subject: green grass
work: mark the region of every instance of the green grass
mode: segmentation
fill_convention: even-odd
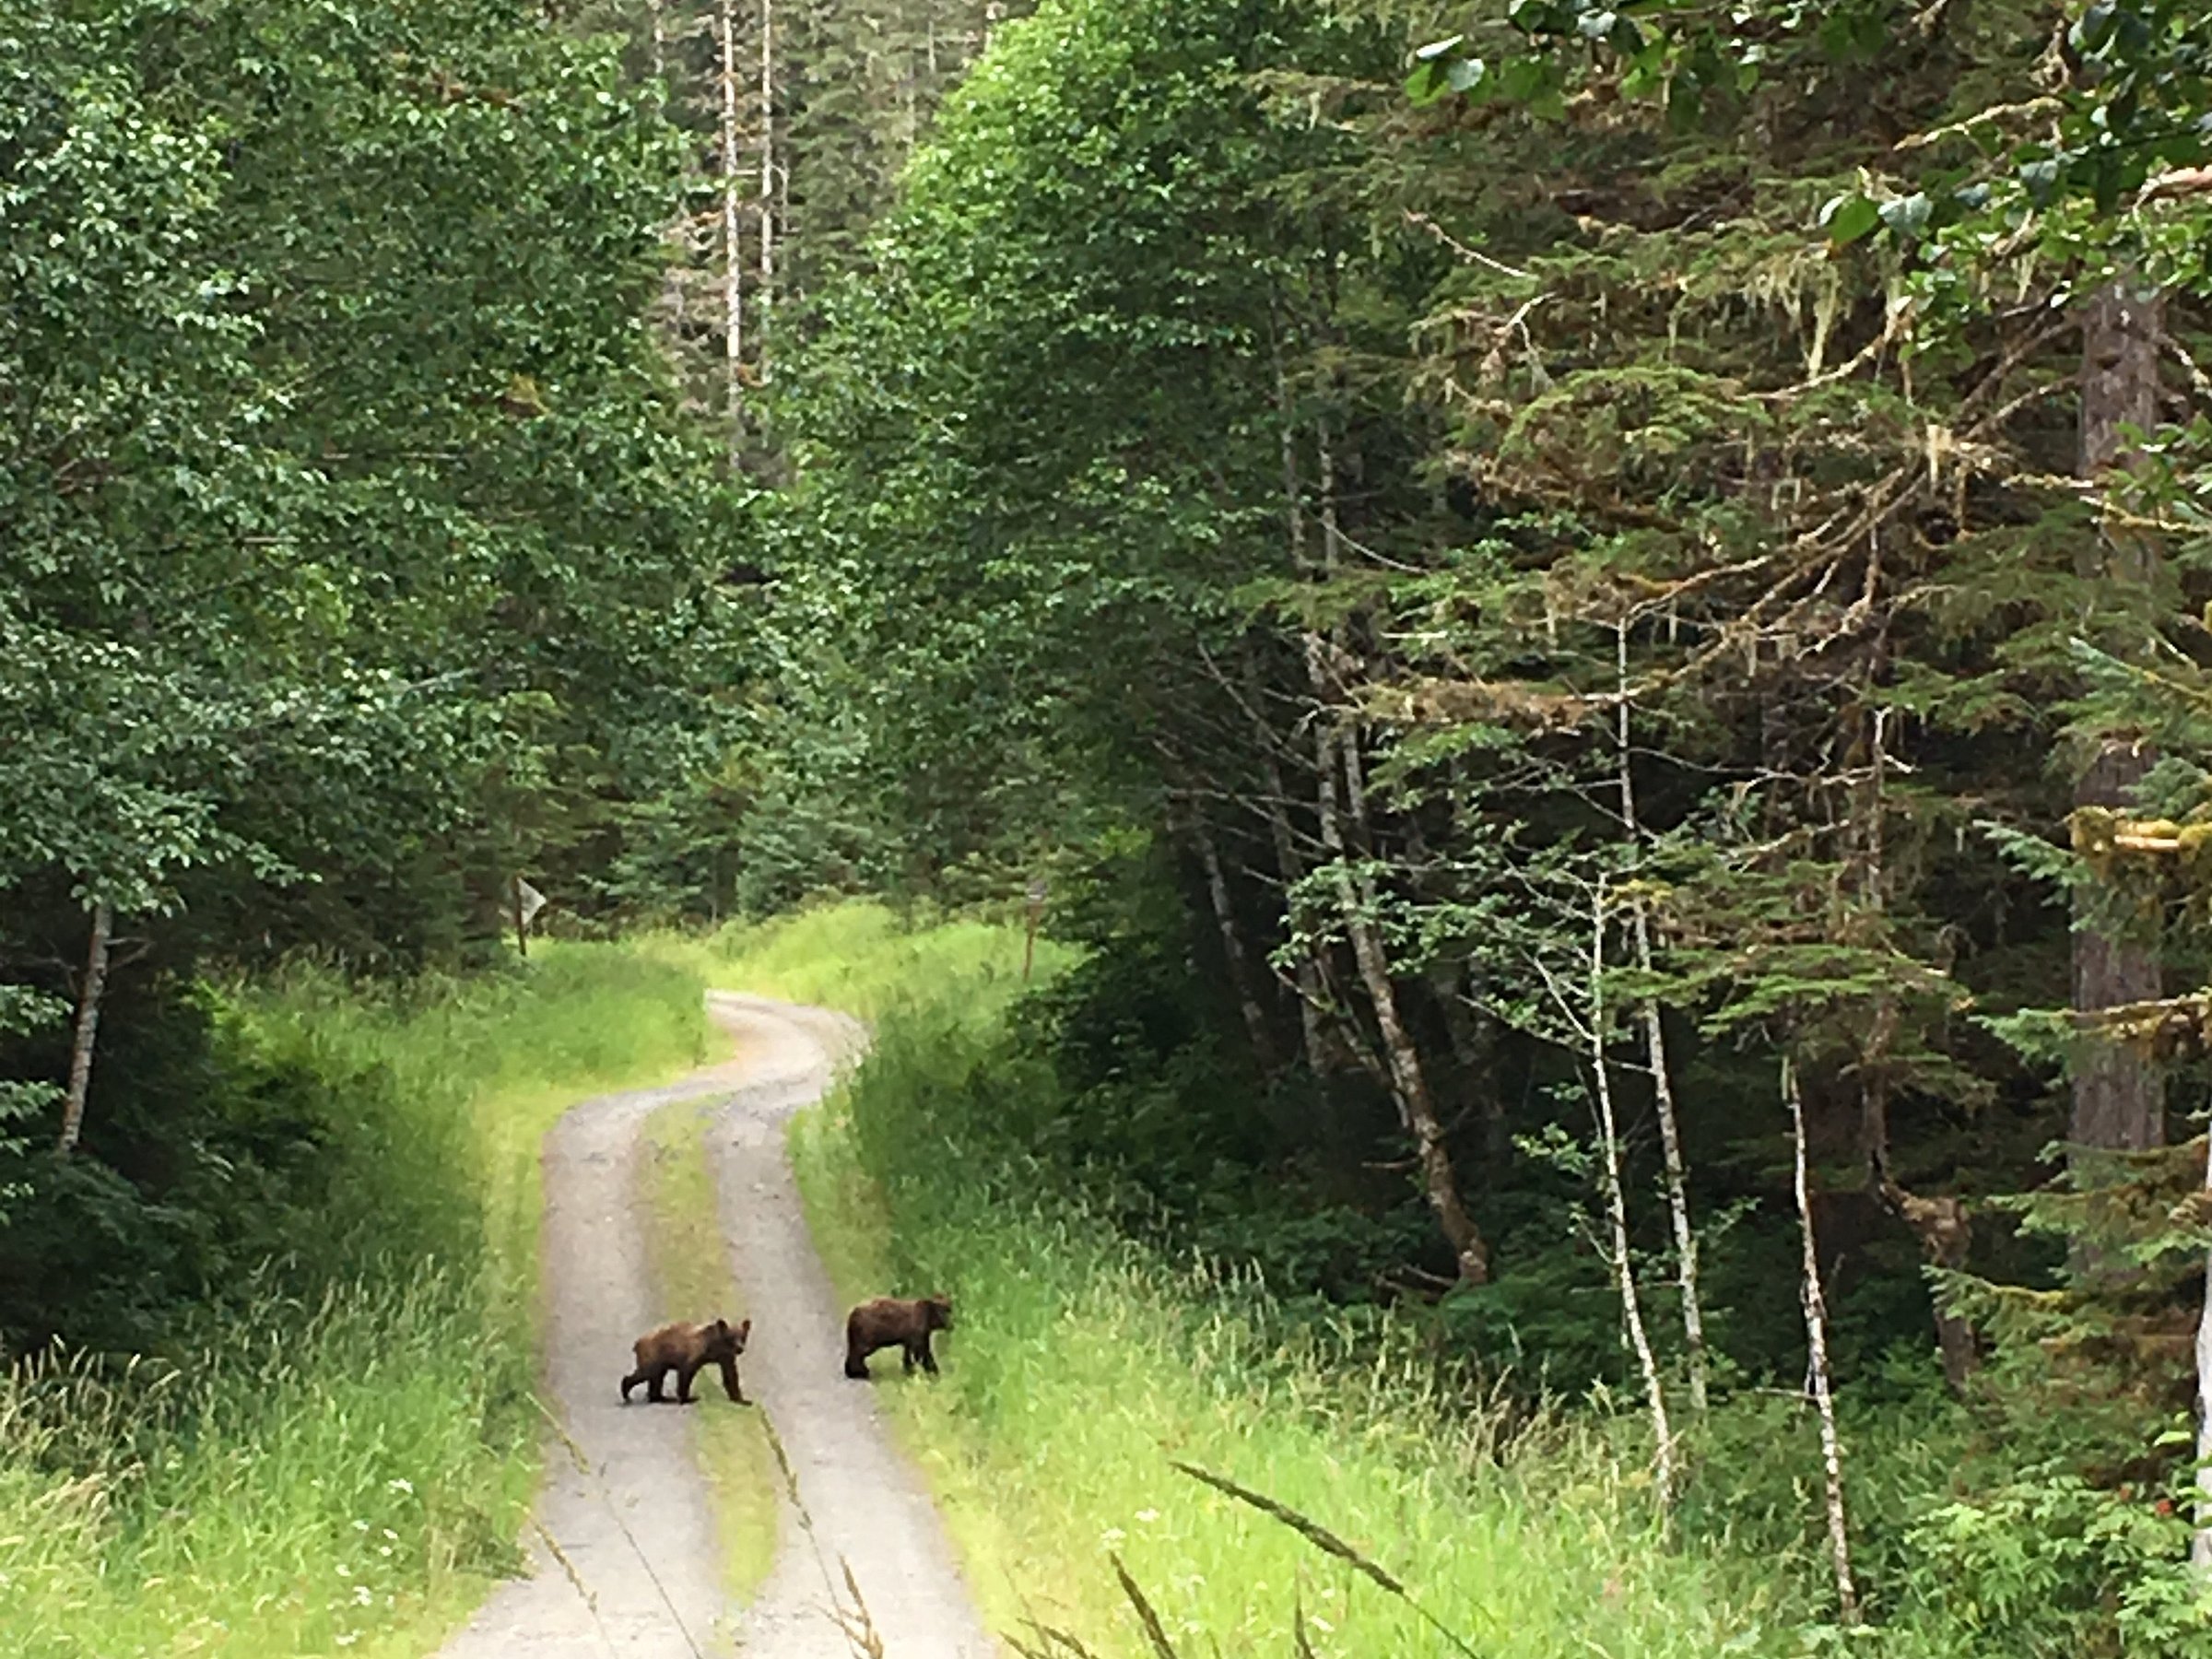
[[[659,1110],[648,1124],[643,1191],[650,1216],[650,1255],[661,1315],[666,1321],[744,1317],[737,1301],[703,1142],[712,1103],[680,1100]],[[690,1414],[700,1462],[711,1489],[722,1547],[725,1589],[739,1603],[749,1602],[772,1568],[778,1543],[776,1489],[780,1477],[761,1412],[724,1402],[718,1379],[708,1371],[694,1385],[702,1405]]]
[[[912,1000],[916,986],[959,985],[965,1017],[985,1022],[1001,1012],[1022,991],[1023,928],[971,917],[913,925],[879,902],[854,901],[821,906],[760,924],[733,925],[707,937],[661,934],[639,941],[637,948],[653,959],[679,966],[717,988],[741,990],[834,1008],[870,1021]],[[1038,940],[1031,975],[1041,982],[1074,959],[1071,948],[1048,938]]]
[[[535,955],[527,972],[370,995],[312,971],[227,994],[226,1038],[243,1058],[310,1070],[329,1109],[341,1198],[325,1213],[301,1218],[300,1262],[276,1265],[203,1330],[180,1331],[170,1352],[143,1360],[65,1358],[0,1375],[0,1633],[23,1659],[221,1653],[243,1659],[425,1653],[508,1567],[533,1488],[543,1422],[535,1405],[538,1138],[562,1108],[596,1090],[658,1080],[696,1063],[705,1030],[695,978],[606,947],[571,946]]]
[[[884,1181],[870,1148],[915,1146],[969,1068],[997,1064],[987,1036],[994,985],[965,980],[924,935],[852,967],[851,981],[870,987],[879,1042],[853,1086],[794,1126],[802,1193],[834,1278],[849,1296],[921,1281],[952,1291],[959,1312],[935,1383],[886,1380],[880,1396],[935,1490],[989,1621],[1034,1642],[1028,1621],[1069,1631],[1100,1659],[1158,1653],[1116,1580],[1122,1560],[1181,1653],[1291,1654],[1296,1624],[1317,1659],[1450,1652],[1411,1606],[1280,1523],[1175,1470],[1179,1459],[1222,1474],[1320,1523],[1402,1582],[1420,1604],[1487,1659],[1597,1654],[1642,1659],[1796,1652],[1796,1609],[1778,1604],[1785,1574],[1665,1541],[1654,1527],[1642,1457],[1606,1423],[1510,1420],[1502,1410],[1438,1396],[1425,1364],[1324,1330],[1289,1336],[1256,1290],[1208,1282],[1108,1241],[1080,1217],[1042,1214],[985,1189],[955,1159]],[[997,959],[970,939],[959,958],[985,964]],[[808,962],[811,994],[838,971]],[[783,965],[773,945],[751,959]]]

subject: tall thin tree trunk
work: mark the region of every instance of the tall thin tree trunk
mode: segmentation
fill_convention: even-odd
[[[1469,1285],[1486,1284],[1490,1277],[1487,1244],[1461,1199],[1442,1125],[1417,1046],[1403,1020],[1386,954],[1374,917],[1378,895],[1371,879],[1349,872],[1337,791],[1338,756],[1354,802],[1363,800],[1355,733],[1324,730],[1320,739],[1321,791],[1324,841],[1335,865],[1339,904],[1361,981],[1377,1020],[1402,1124],[1414,1136],[1426,1194],[1442,1234],[1454,1253],[1461,1280]]]
[[[725,355],[725,412],[729,427],[728,441],[733,465],[741,458],[744,399],[742,371],[743,339],[742,247],[740,240],[738,182],[740,163],[738,85],[735,0],[721,0],[719,18],[722,76],[721,165],[722,169]]]
[[[651,49],[651,73],[656,80],[665,81],[666,73],[666,37],[665,9],[665,0],[650,0],[649,8]]]
[[[2192,1540],[2191,1561],[2199,1574],[2212,1575],[2212,1252],[2207,1253],[2205,1297],[2194,1345],[2199,1419],[2196,1437],[2197,1475],[2196,1479],[2195,1531]],[[2207,1160],[2205,1185],[2207,1194],[2212,1194],[2212,1135],[2207,1135]]]
[[[1418,1048],[1402,1017],[1386,950],[1375,920],[1379,896],[1371,876],[1350,871],[1343,806],[1348,805],[1364,866],[1372,848],[1357,728],[1339,729],[1326,711],[1338,701],[1329,644],[1310,628],[1303,636],[1309,674],[1325,712],[1317,724],[1318,808],[1324,847],[1330,854],[1340,909],[1363,987],[1374,1010],[1401,1122],[1414,1137],[1426,1195],[1457,1262],[1461,1281],[1474,1286],[1488,1282],[1488,1244],[1463,1204],[1441,1122]],[[1324,574],[1335,574],[1340,560],[1341,528],[1336,507],[1335,452],[1324,427],[1319,438],[1319,495]],[[1340,806],[1339,775],[1346,791]]]
[[[1701,1413],[1708,1406],[1708,1369],[1698,1269],[1698,1251],[1688,1195],[1686,1168],[1662,1012],[1656,996],[1646,994],[1639,1007],[1662,1143],[1664,1174],[1676,1251],[1689,1387],[1693,1408]],[[1617,727],[1619,800],[1625,832],[1633,850],[1641,839],[1631,758],[1631,720],[1628,678],[1628,627],[1624,619],[1617,629]],[[1640,893],[1631,898],[1632,935],[1638,969],[1648,976],[1653,971],[1654,958],[1647,904]]]
[[[1643,1378],[1655,1441],[1654,1483],[1661,1511],[1671,1510],[1675,1478],[1675,1449],[1660,1371],[1647,1332],[1633,1268],[1618,1130],[1606,1050],[1603,979],[1606,966],[1606,885],[1601,873],[1593,897],[1589,994],[1590,1045],[1601,1147],[1601,1185],[1609,1220],[1617,1282],[1624,1324]]]
[[[1258,677],[1246,658],[1247,698],[1253,708],[1263,759],[1265,782],[1271,794],[1268,816],[1278,867],[1287,890],[1305,874],[1305,863],[1298,851],[1286,804],[1288,799],[1270,730],[1265,725]],[[1305,517],[1288,381],[1278,345],[1275,359],[1275,389],[1281,428],[1280,441],[1288,552],[1292,571],[1303,574],[1308,565]],[[1324,967],[1314,952],[1305,952],[1294,968],[1294,982],[1300,1004],[1302,1039],[1309,1065],[1317,1077],[1326,1077],[1338,1069],[1339,1047],[1324,1023],[1323,1006],[1324,982]]]
[[[1782,1090],[1791,1119],[1794,1157],[1794,1188],[1800,1220],[1803,1255],[1801,1298],[1808,1342],[1808,1376],[1819,1422],[1825,1487],[1825,1507],[1840,1615],[1845,1624],[1858,1623],[1859,1610],[1852,1569],[1841,1468],[1841,1453],[1834,1409],[1827,1338],[1827,1318],[1809,1194],[1806,1135],[1802,1097],[1793,1060],[1785,1053],[1782,1064]]]
[[[1189,819],[1190,833],[1200,857],[1231,984],[1255,1059],[1264,1071],[1273,1073],[1279,1065],[1265,1009],[1259,999],[1217,843],[1202,817],[1194,813]]]
[[[2091,299],[2084,320],[2084,358],[2081,377],[2080,459],[2082,475],[2094,480],[2129,464],[2124,428],[2150,431],[2158,423],[2159,349],[2164,303],[2158,297],[2138,298],[2124,276]],[[2162,1079],[2153,1060],[2119,1042],[2090,1044],[2075,1065],[2068,1139],[2078,1147],[2133,1150],[2159,1147],[2165,1139]],[[2107,936],[2094,929],[2077,903],[2072,949],[2073,1006],[2081,1012],[2159,999],[2162,992],[2161,956],[2156,945]],[[2076,806],[2122,806],[2153,761],[2146,746],[2123,735],[2101,734],[2097,755],[2075,788]],[[2141,533],[2114,527],[2107,529],[2098,548],[2085,548],[2079,567],[2085,578],[2138,588],[2156,577],[2157,550]]]
[[[760,177],[759,216],[759,337],[756,348],[760,380],[764,384],[771,377],[772,361],[771,348],[774,300],[776,169],[774,111],[774,23],[773,0],[760,0],[759,100],[760,103]]]
[[[70,1068],[57,1148],[62,1155],[71,1154],[79,1141],[88,1097],[99,1026],[109,971],[113,917],[111,905],[103,900],[96,902],[92,912],[86,971],[80,988],[74,1025]]]
[[[1324,983],[1320,965],[1312,950],[1301,952],[1292,968],[1293,985],[1299,1006],[1302,1047],[1309,1066],[1316,1077],[1326,1077],[1339,1069],[1340,1057],[1325,1024],[1324,1009]],[[1265,811],[1278,872],[1287,894],[1305,874],[1306,865],[1299,851],[1287,804],[1286,784],[1273,749],[1272,734],[1263,729],[1259,734],[1263,756],[1263,785],[1270,793]]]

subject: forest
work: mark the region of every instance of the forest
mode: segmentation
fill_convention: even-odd
[[[868,1057],[788,1130],[795,1190],[839,1293],[952,1294],[941,1379],[880,1393],[993,1636],[1017,1654],[2212,1655],[2212,9],[2180,0],[0,0],[0,1650],[30,1655],[434,1653],[521,1555],[559,1389],[536,1382],[561,1290],[539,1231],[547,1131],[585,1097],[660,1086],[729,1047],[709,992],[815,1003],[868,1022]],[[654,1118],[655,1284],[712,1298],[714,1131]],[[731,1555],[774,1554],[777,1425],[698,1431]]]

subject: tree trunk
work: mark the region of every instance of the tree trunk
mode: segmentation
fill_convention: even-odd
[[[1324,707],[1316,727],[1319,817],[1323,841],[1335,872],[1333,882],[1359,973],[1375,1015],[1401,1123],[1414,1136],[1426,1194],[1441,1231],[1453,1251],[1462,1282],[1477,1286],[1489,1281],[1487,1243],[1460,1199],[1443,1128],[1418,1048],[1402,1018],[1385,947],[1375,922],[1378,896],[1371,876],[1351,872],[1339,790],[1340,774],[1363,860],[1372,850],[1357,731],[1336,729],[1329,712],[1338,700],[1329,643],[1309,628],[1304,634],[1306,662],[1314,694]],[[1338,568],[1340,532],[1335,495],[1334,451],[1324,428],[1320,438],[1319,494],[1324,573]]]
[[[2195,1524],[2191,1551],[2192,1564],[2200,1575],[2212,1575],[2212,1252],[2208,1252],[2204,1299],[2194,1346],[2199,1419],[2196,1439],[2197,1460]],[[2205,1191],[2212,1195],[2212,1135],[2208,1135]]]
[[[1199,854],[1232,987],[1255,1059],[1264,1071],[1272,1074],[1279,1065],[1265,1009],[1259,1000],[1218,851],[1210,830],[1202,818],[1193,814],[1188,826]]]
[[[2124,280],[2100,290],[2089,303],[2084,324],[2080,429],[2081,472],[2092,480],[2130,464],[2124,428],[2148,432],[2158,422],[2158,335],[2162,323],[2163,300],[2136,298]],[[2077,1147],[2103,1150],[2152,1148],[2165,1142],[2162,1080],[2153,1060],[2119,1042],[2090,1044],[2075,1064],[2069,1139]],[[2157,945],[2105,936],[2094,929],[2077,904],[2072,947],[2073,1007],[2081,1012],[2158,999],[2163,994],[2160,958]],[[2152,765],[2147,747],[2122,734],[2099,734],[2099,751],[2076,787],[2076,806],[2122,806]],[[2140,587],[2156,576],[2156,549],[2139,533],[2109,528],[2095,549],[2086,550],[2079,566],[2084,576],[2125,587]]]
[[[759,100],[760,103],[760,178],[759,213],[759,323],[757,351],[759,381],[766,384],[771,373],[771,344],[774,299],[776,169],[774,115],[773,0],[760,0]]]
[[[1325,1023],[1324,1004],[1325,989],[1321,965],[1312,951],[1302,952],[1292,968],[1293,984],[1299,1006],[1302,1044],[1308,1065],[1316,1077],[1325,1077],[1341,1069],[1344,1059]],[[1263,782],[1269,794],[1265,811],[1278,871],[1286,894],[1305,875],[1305,863],[1299,852],[1288,811],[1285,782],[1273,750],[1272,734],[1263,728],[1259,733],[1263,755]]]
[[[113,915],[110,903],[100,900],[93,908],[86,971],[80,989],[74,1025],[70,1067],[57,1150],[65,1156],[73,1152],[79,1141],[88,1097],[99,1026],[109,971]]]
[[[1497,1032],[1495,1017],[1464,992],[1465,964],[1439,960],[1427,975],[1430,994],[1437,1003],[1456,1067],[1465,1081],[1465,1089],[1482,1129],[1482,1153],[1493,1171],[1501,1168],[1510,1153],[1508,1127],[1497,1079]]]
[[[1601,1186],[1610,1225],[1617,1283],[1625,1327],[1644,1381],[1656,1445],[1653,1480],[1661,1511],[1671,1510],[1675,1478],[1674,1444],[1660,1371],[1648,1335],[1634,1272],[1606,1048],[1603,978],[1606,964],[1606,887],[1601,874],[1593,897],[1589,995],[1590,1006],[1589,1034],[1601,1150]]]
[[[1288,795],[1260,695],[1259,681],[1247,655],[1245,665],[1247,691],[1263,758],[1264,782],[1270,794],[1268,816],[1279,871],[1287,891],[1306,873],[1287,811]],[[1347,1057],[1324,1020],[1324,997],[1326,977],[1317,953],[1307,952],[1294,968],[1294,982],[1300,1003],[1302,1041],[1310,1068],[1320,1077],[1332,1076]],[[1288,554],[1292,571],[1303,574],[1308,565],[1301,480],[1297,461],[1295,429],[1287,376],[1277,347],[1275,362],[1275,389],[1279,422]],[[1313,641],[1309,637],[1307,655],[1311,665]]]
[[[1795,1199],[1800,1219],[1803,1255],[1801,1298],[1808,1341],[1808,1380],[1818,1417],[1825,1482],[1825,1508],[1840,1614],[1844,1624],[1857,1624],[1859,1617],[1855,1587],[1852,1572],[1840,1442],[1835,1416],[1827,1345],[1827,1319],[1809,1194],[1806,1125],[1802,1098],[1794,1067],[1786,1053],[1782,1062],[1782,1089],[1792,1123]]]
[[[655,80],[665,82],[666,75],[666,37],[665,9],[665,0],[650,0],[649,6],[651,52],[651,72]]]
[[[1966,1266],[1971,1244],[1971,1224],[1962,1201],[1952,1194],[1924,1198],[1905,1190],[1894,1178],[1889,1163],[1885,1065],[1900,1017],[1895,1002],[1885,998],[1876,1008],[1869,1038],[1860,1058],[1862,1110],[1861,1136],[1877,1199],[1912,1230],[1930,1265],[1957,1272]],[[1954,1393],[1961,1393],[1980,1360],[1979,1344],[1971,1324],[1944,1305],[1939,1289],[1933,1300],[1936,1335],[1947,1382]]]
[[[1442,1234],[1453,1251],[1462,1282],[1477,1286],[1489,1281],[1488,1245],[1461,1201],[1445,1136],[1418,1052],[1402,1019],[1385,949],[1374,922],[1377,894],[1371,879],[1350,873],[1337,800],[1338,750],[1342,751],[1344,773],[1355,802],[1362,800],[1355,736],[1324,729],[1320,738],[1321,801],[1324,840],[1335,864],[1338,900],[1363,987],[1374,1010],[1402,1124],[1414,1136],[1426,1194]]]
[[[743,321],[742,255],[739,225],[739,112],[735,0],[721,0],[719,15],[722,107],[721,153],[723,209],[725,407],[732,465],[741,459],[744,398],[742,370]]]
[[[1686,1170],[1662,1012],[1655,995],[1641,998],[1640,1013],[1662,1143],[1664,1174],[1676,1251],[1691,1401],[1696,1411],[1703,1412],[1708,1406],[1708,1369],[1698,1269],[1698,1248],[1688,1204]],[[1619,803],[1626,834],[1633,851],[1640,840],[1641,831],[1633,783],[1630,709],[1628,680],[1628,629],[1625,620],[1617,629],[1617,737]],[[1647,976],[1653,972],[1654,958],[1647,908],[1641,895],[1636,895],[1630,906],[1637,966]]]

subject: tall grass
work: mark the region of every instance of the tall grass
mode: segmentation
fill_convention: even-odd
[[[1783,1577],[1665,1540],[1654,1523],[1643,1456],[1606,1424],[1515,1415],[1501,1404],[1441,1396],[1432,1366],[1391,1337],[1280,1320],[1255,1286],[1218,1282],[1109,1239],[1085,1218],[1024,1202],[1019,1171],[980,1171],[932,1129],[963,1095],[997,1099],[1025,1087],[980,1008],[995,987],[963,980],[922,937],[852,971],[874,991],[877,1045],[847,1091],[797,1124],[793,1141],[803,1192],[835,1279],[854,1297],[893,1288],[950,1290],[959,1309],[938,1382],[879,1383],[902,1434],[935,1485],[988,1618],[1038,1651],[1073,1652],[1053,1630],[1099,1657],[1215,1654],[1428,1655],[1451,1651],[1437,1623],[1486,1656],[1603,1655],[1648,1659],[1796,1651]],[[1255,1507],[1182,1471],[1178,1462],[1222,1476],[1320,1524],[1406,1589],[1411,1600]],[[1124,1568],[1159,1625],[1149,1632],[1117,1570]]]
[[[704,1037],[696,980],[605,947],[567,947],[535,957],[525,973],[369,994],[311,969],[225,994],[229,1066],[243,1076],[280,1066],[311,1077],[338,1176],[327,1211],[300,1218],[297,1246],[152,1357],[58,1355],[0,1375],[0,1651],[28,1658],[215,1653],[249,1658],[424,1652],[505,1566],[528,1500],[540,1424],[533,1393],[537,1139],[564,1105],[596,1089],[667,1076],[694,1063]]]

